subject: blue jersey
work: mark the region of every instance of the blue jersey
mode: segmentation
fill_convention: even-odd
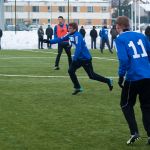
[[[140,33],[128,31],[122,33],[115,39],[117,53],[119,61],[119,68],[118,72],[119,76],[126,76],[126,80],[129,81],[135,81],[140,80],[146,78],[150,78],[150,44],[144,35]]]
[[[102,28],[99,33],[99,35],[102,39],[106,39],[107,41],[108,37],[108,29],[103,27]]]
[[[84,40],[82,35],[78,32],[76,30],[76,32],[72,34],[68,34],[65,36],[61,38],[56,38],[52,40],[50,40],[50,43],[53,44],[57,43],[61,43],[62,41],[69,40],[69,42],[72,46],[73,44],[75,48],[73,59],[73,61],[79,60],[77,59],[84,60],[91,59],[91,55],[86,45],[85,40]]]

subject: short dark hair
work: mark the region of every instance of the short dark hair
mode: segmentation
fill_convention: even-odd
[[[116,25],[117,24],[124,27],[124,28],[129,29],[130,27],[130,25],[128,17],[124,16],[119,16],[116,21]]]
[[[64,19],[63,16],[59,16],[58,18],[59,20],[59,18]]]
[[[77,23],[73,22],[68,24],[70,25],[68,26],[70,26],[74,29],[78,30],[78,26]]]
[[[145,30],[145,35],[150,37],[150,26],[147,26]]]

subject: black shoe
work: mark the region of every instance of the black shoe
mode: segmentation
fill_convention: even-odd
[[[83,89],[81,88],[77,89],[76,88],[72,94],[73,95],[75,95],[79,93],[79,92],[83,92]]]
[[[127,145],[133,144],[135,141],[139,140],[140,137],[139,134],[134,134],[136,135],[131,135],[130,139],[127,141]]]
[[[147,145],[150,145],[150,137],[148,137]]]
[[[56,67],[55,65],[54,70],[59,70],[60,69],[57,65]]]
[[[109,90],[112,91],[113,87],[113,80],[111,79],[109,79],[108,86],[109,86]]]
[[[113,52],[114,51],[110,50],[110,53],[113,54]]]

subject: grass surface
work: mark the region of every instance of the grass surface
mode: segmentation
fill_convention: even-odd
[[[138,124],[142,139],[137,143],[132,146],[127,146],[125,143],[129,136],[129,131],[125,120],[120,109],[119,103],[120,99],[120,89],[117,84],[117,70],[118,64],[115,52],[113,55],[106,51],[102,54],[97,50],[91,51],[93,58],[93,65],[95,72],[108,77],[114,77],[114,88],[112,92],[109,92],[107,85],[89,79],[82,68],[77,71],[77,75],[80,77],[79,80],[84,89],[83,93],[72,97],[73,86],[67,72],[68,64],[66,54],[62,55],[60,62],[60,71],[53,70],[56,54],[56,50],[34,50],[30,51],[2,50],[0,53],[0,150],[135,150],[149,150],[150,147],[145,145],[146,141],[146,134],[143,128],[139,106],[139,102],[135,105]]]

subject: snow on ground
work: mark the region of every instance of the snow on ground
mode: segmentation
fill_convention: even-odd
[[[16,31],[16,34],[15,31],[3,31],[3,35],[1,41],[1,45],[2,49],[19,49],[17,50],[23,49],[21,50],[26,49],[38,49],[38,39],[37,30],[32,30],[34,31]],[[88,47],[89,48],[91,47],[91,43],[90,32],[91,29],[86,29],[86,35],[85,39]],[[98,36],[97,41],[97,48],[101,47],[100,46],[100,39]],[[52,44],[52,48],[57,48],[57,44],[53,45]],[[45,42],[43,45],[46,50],[47,46]],[[46,38],[46,35],[44,35],[44,38]],[[98,32],[99,34],[99,30],[97,30]]]

